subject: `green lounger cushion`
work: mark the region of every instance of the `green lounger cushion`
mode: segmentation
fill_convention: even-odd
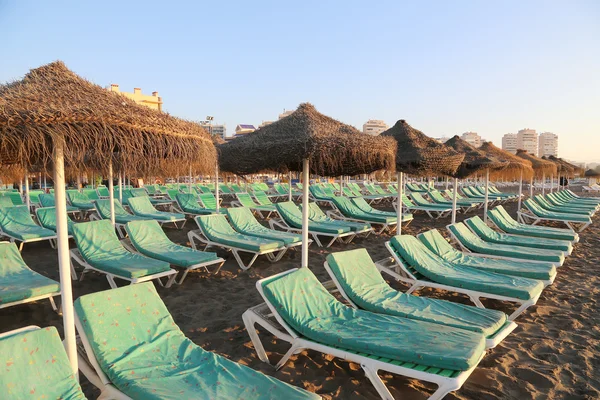
[[[229,224],[224,215],[201,216],[195,218],[203,232],[211,241],[253,252],[260,252],[282,248],[285,244],[281,241],[246,235],[236,232]]]
[[[215,261],[219,258],[216,253],[199,251],[191,248],[173,243],[166,235],[156,220],[150,220],[148,221],[135,221],[127,223],[126,230],[132,243],[139,252],[146,256],[172,264],[181,267],[188,267],[199,264],[208,262]]]
[[[93,267],[106,272],[132,279],[169,271],[170,267],[169,263],[153,259],[127,251],[120,242],[109,219],[75,224],[73,230],[73,236],[83,259]]]
[[[302,235],[270,229],[260,224],[253,215],[250,209],[243,207],[238,207],[234,208],[226,209],[232,226],[239,232],[243,234],[272,240],[280,241],[287,245],[298,243],[302,242]]]
[[[571,214],[581,216],[581,215],[586,216],[592,216],[593,212],[590,210],[582,210],[577,208],[566,206],[555,206],[550,203],[540,195],[533,197],[533,199],[538,205],[538,206],[552,212],[555,212],[567,214]]]
[[[369,205],[365,199],[361,197],[357,197],[352,199],[352,201],[358,208],[364,212],[372,214],[379,215],[386,217],[390,217],[397,218],[396,212],[388,211],[384,211],[376,209]],[[408,214],[404,213],[402,216],[402,222],[407,222],[413,220],[413,215],[409,213]]]
[[[275,205],[259,205],[255,203],[252,199],[249,194],[245,193],[238,193],[236,195],[241,205],[248,208],[255,209],[260,211],[271,212],[276,211]]]
[[[418,236],[427,248],[444,259],[456,265],[470,267],[506,275],[516,276],[547,281],[553,280],[557,272],[556,268],[551,262],[542,263],[524,260],[506,260],[483,257],[476,254],[465,254],[455,249],[437,230],[433,229]]]
[[[334,196],[331,200],[344,216],[372,223],[381,223],[385,224],[396,223],[396,217],[388,217],[375,214],[366,213],[352,203],[350,199],[345,197]]]
[[[0,305],[6,304],[52,293],[60,292],[60,288],[59,283],[37,273],[29,268],[24,261],[17,247],[14,243],[4,242],[0,242]]]
[[[393,316],[378,314],[351,308],[336,300],[321,284],[312,272],[307,268],[302,268],[291,273],[264,281],[262,286],[265,296],[288,325],[302,335],[316,342],[349,350],[395,360],[439,368],[458,370],[466,370],[476,365],[482,356],[485,346],[485,339],[482,334],[432,323]]]
[[[545,218],[548,219],[563,221],[579,223],[584,223],[589,224],[592,222],[589,216],[574,214],[570,214],[554,212],[546,210],[541,207],[530,199],[524,200],[524,205],[535,215],[543,219]]]
[[[578,234],[567,229],[556,228],[533,225],[522,224],[512,218],[502,206],[498,206],[494,209],[488,211],[488,217],[502,230],[508,233],[543,238],[565,240],[576,242],[580,239]]]
[[[159,211],[154,208],[150,201],[149,197],[133,197],[128,200],[130,207],[134,214],[144,217],[162,221],[176,221],[185,220],[185,215],[178,213],[174,213]]]
[[[53,231],[42,227],[36,224],[33,220],[26,205],[1,208],[0,206],[0,227],[3,232],[21,241],[45,238],[55,237],[56,233]]]
[[[412,194],[411,192],[411,197],[414,202],[417,206],[425,207],[430,210],[443,211],[451,210],[452,208],[451,206],[432,203],[428,201],[419,193],[417,193],[413,192]]]
[[[1,195],[5,196],[10,199],[14,206],[15,205],[23,205],[24,203],[21,194],[18,192],[10,191],[12,192],[5,192]]]
[[[176,196],[176,200],[178,204],[184,212],[191,214],[203,215],[212,214],[214,210],[207,209],[200,206],[198,202],[198,198],[196,195],[192,194],[178,193]]]
[[[71,204],[73,206],[81,210],[85,211],[95,209],[93,204],[88,197],[78,191],[74,190],[67,190],[66,193],[67,198]]]
[[[53,194],[40,194],[39,197],[40,203],[42,207],[55,207],[55,198]],[[79,209],[75,207],[68,205],[66,206],[67,212],[74,212],[79,211]]]
[[[384,314],[397,316],[455,327],[481,333],[488,337],[493,336],[507,321],[507,315],[499,310],[484,309],[443,300],[417,296],[400,292],[390,287],[381,275],[365,248],[341,252],[332,253],[327,256],[328,265],[345,292],[354,303],[364,310]]]
[[[449,231],[467,248],[473,252],[491,255],[527,260],[552,262],[561,265],[564,263],[565,257],[562,252],[551,250],[528,248],[524,248],[520,246],[492,243],[486,242],[470,231],[465,224],[461,222],[448,226]]]
[[[407,235],[394,236],[389,243],[396,254],[409,265],[426,278],[438,283],[460,288],[527,300],[535,298],[540,294],[544,287],[541,281],[484,271],[469,267],[458,266],[446,261],[432,252],[415,237]]]
[[[287,201],[289,202],[284,202],[276,203],[275,205],[279,214],[290,227],[297,229],[302,229],[302,216],[301,212],[293,202]],[[325,222],[316,222],[309,220],[309,231],[318,233],[329,234],[339,234],[351,232],[351,228],[348,226],[345,227],[338,224],[327,223]]]
[[[119,224],[125,224],[132,221],[145,220],[149,220],[151,219],[130,214],[124,209],[118,199],[111,199],[114,203],[115,222]],[[104,219],[111,220],[110,199],[101,199],[94,202],[96,209],[101,217]]]
[[[82,189],[82,193],[87,199],[91,201],[96,200],[100,199],[99,198],[97,191],[94,189]]]
[[[436,191],[429,191],[428,194],[436,204],[440,204],[448,207],[452,207],[453,201],[445,199],[440,192]],[[458,198],[456,203],[458,207],[473,207],[479,204],[480,202],[464,200],[458,200]]]
[[[15,205],[10,198],[10,197],[2,195],[1,197],[0,195],[0,207],[12,207]]]
[[[368,223],[348,221],[336,220],[328,217],[315,202],[309,202],[309,221],[334,225],[344,228],[348,228],[355,232],[361,232],[366,230],[371,229],[371,225]]]
[[[133,399],[155,400],[170,399],[286,399],[311,399],[317,396],[286,384],[211,352],[205,351],[186,337],[176,324],[151,283],[143,283],[81,296],[74,302],[75,311],[101,368],[113,384],[121,391]]]
[[[97,190],[98,195],[101,197],[109,197],[110,193],[109,194],[109,189],[106,187],[98,187]]]
[[[257,190],[259,191],[254,191],[254,196],[259,204],[262,205],[273,205],[273,204],[265,192],[261,191]]]
[[[56,207],[43,207],[36,209],[36,213],[38,220],[43,227],[50,230],[57,232]],[[74,223],[67,215],[67,222],[68,234],[71,235],[73,234],[73,229]]]
[[[511,235],[497,232],[490,228],[478,215],[467,219],[464,222],[470,229],[486,242],[510,245],[539,249],[545,249],[566,252],[570,254],[573,248],[571,243],[568,241],[552,239],[544,239]]]
[[[0,339],[0,354],[2,354],[2,371],[0,378],[1,397],[6,400],[37,399],[52,399],[73,400],[86,399],[78,382],[74,375],[59,335],[55,327],[48,327],[14,334]]]

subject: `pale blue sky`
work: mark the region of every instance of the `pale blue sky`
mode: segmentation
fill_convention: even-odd
[[[0,0],[0,35],[3,39],[0,82],[18,78],[30,69],[57,59],[63,60],[73,71],[103,86],[117,82],[124,91],[140,86],[145,94],[158,90],[171,114],[199,121],[212,114],[216,122],[227,123],[230,134],[238,123],[258,124],[264,120],[274,120],[283,109],[294,109],[300,102],[311,101],[321,112],[361,128],[366,119],[383,119],[391,125],[403,117],[413,126],[436,138],[474,130],[499,145],[502,134],[527,127],[559,134],[559,156],[585,161],[600,160],[600,1],[376,1],[244,1],[202,2],[56,1]]]

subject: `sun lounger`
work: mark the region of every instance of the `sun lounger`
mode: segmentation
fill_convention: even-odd
[[[27,206],[0,207],[0,236],[5,236],[9,238],[11,242],[19,242],[19,251],[21,251],[25,243],[29,243],[48,240],[53,248],[55,247],[56,233],[53,231],[40,226],[36,224],[29,213]]]
[[[352,231],[358,234],[365,234],[365,237],[369,236],[373,229],[369,223],[361,222],[356,222],[339,220],[333,219],[327,216],[325,212],[320,208],[316,202],[309,202],[309,221],[312,222],[331,224],[345,228],[348,227]]]
[[[147,197],[151,204],[156,207],[157,206],[166,206],[170,207],[172,203],[172,201],[168,199],[160,198],[150,197],[146,190],[143,188],[134,188],[129,190],[129,191],[133,197]]]
[[[349,307],[336,300],[323,286],[308,268],[295,269],[258,281],[256,287],[267,304],[251,308],[243,314],[244,322],[259,358],[265,362],[269,361],[254,325],[259,324],[278,338],[291,344],[291,348],[277,364],[276,368],[281,368],[291,356],[305,349],[314,350],[359,364],[382,398],[393,399],[391,393],[378,375],[379,370],[437,384],[439,388],[429,399],[441,399],[448,393],[458,389],[473,371],[484,355],[485,341],[483,334],[426,322],[393,316],[377,314]],[[275,323],[269,315],[274,315]]]
[[[415,193],[419,193],[420,192],[425,193],[427,190],[419,186],[415,183],[406,183],[406,188],[411,192]]]
[[[55,207],[55,198],[53,194],[40,194],[39,197],[41,207]],[[79,213],[79,209],[75,207],[68,205],[66,206],[67,212],[67,214],[74,214]]]
[[[117,287],[114,278],[122,279],[134,284],[156,279],[162,285],[161,277],[169,277],[165,287],[170,287],[178,273],[170,268],[169,263],[153,259],[128,251],[118,239],[110,220],[102,220],[76,224],[73,229],[73,236],[78,248],[70,250],[71,259],[84,267],[80,280],[84,279],[84,274],[92,270],[105,274],[112,289]]]
[[[528,278],[543,281],[546,286],[553,283],[557,273],[556,265],[550,262],[542,262],[522,260],[513,260],[492,258],[484,254],[478,254],[467,252],[463,252],[456,249],[442,236],[438,230],[432,229],[417,236],[422,243],[430,250],[445,260],[456,265],[469,267],[506,275]]]
[[[585,203],[595,203],[600,205],[600,197],[582,197],[575,194],[575,193],[568,189],[560,191],[556,193],[563,196],[565,196],[565,198],[569,198],[575,201]]]
[[[134,248],[143,255],[155,259],[169,263],[174,266],[184,269],[183,274],[177,284],[182,284],[188,273],[193,270],[201,268],[208,272],[210,267],[216,267],[214,274],[218,273],[225,260],[216,255],[216,253],[199,251],[191,248],[173,243],[166,235],[158,223],[153,220],[149,221],[133,221],[126,224],[125,229]]]
[[[396,212],[386,211],[382,211],[374,208],[369,204],[362,198],[353,198],[352,201],[359,209],[366,213],[377,215],[380,215],[384,217],[388,217],[397,218]],[[402,216],[402,223],[410,223],[413,219],[413,215],[409,213],[409,214],[404,213]]]
[[[129,207],[135,215],[156,220],[161,226],[168,223],[172,223],[177,229],[182,229],[186,222],[185,214],[159,211],[152,205],[148,196],[145,197],[133,197],[129,199]],[[180,228],[177,225],[178,222],[183,222]]]
[[[23,199],[20,193],[15,191],[11,191],[7,192],[3,192],[1,196],[9,198],[13,204],[14,205],[24,205]]]
[[[109,198],[110,195],[109,190],[107,187],[103,186],[100,186],[96,188],[97,193],[100,199],[105,199]]]
[[[451,208],[453,205],[453,201],[445,199],[439,191],[435,190],[431,190],[427,192],[429,196],[435,204],[439,204]],[[477,207],[481,206],[482,202],[462,200],[457,200],[457,207],[459,207],[466,213]]]
[[[591,224],[591,218],[583,215],[567,214],[548,211],[538,206],[535,202],[530,199],[526,199],[523,204],[527,210],[518,210],[518,221],[522,223],[531,221],[533,225],[535,225],[543,221],[555,221],[564,223],[570,230],[581,232]]]
[[[226,216],[214,214],[214,215],[194,217],[200,230],[188,232],[188,237],[193,248],[197,249],[195,239],[205,244],[205,250],[211,247],[219,247],[231,251],[238,264],[242,270],[248,270],[253,264],[258,256],[265,255],[269,261],[274,262],[279,261],[288,249],[282,241],[267,239],[251,236],[236,232],[227,221]],[[240,256],[240,252],[245,253],[249,253],[253,255],[249,263],[245,265]]]
[[[386,243],[386,247],[395,261],[391,263],[387,260],[377,263],[378,268],[398,280],[411,285],[410,289],[405,293],[409,294],[423,287],[428,287],[446,290],[467,295],[476,306],[484,307],[479,298],[487,298],[517,303],[521,305],[508,317],[511,321],[532,305],[536,303],[544,287],[542,281],[495,273],[469,267],[458,266],[446,261],[432,252],[416,238],[408,235],[394,236],[390,241]],[[400,274],[393,269],[399,266],[404,274]]]
[[[417,205],[410,200],[406,195],[403,195],[402,198],[403,207],[410,212],[415,214],[421,211],[425,212],[431,219],[437,219],[442,218],[448,216],[452,209],[448,208],[441,209],[440,207],[432,206],[425,206]],[[394,209],[397,209],[397,202],[393,202]]]
[[[56,207],[44,207],[36,209],[36,215],[39,222],[42,227],[50,230],[57,233]],[[68,235],[71,237],[73,233],[74,222],[67,216],[67,221]]]
[[[7,400],[40,399],[84,400],[86,399],[78,382],[74,375],[61,340],[55,327],[40,328],[36,326],[30,326],[0,334],[0,353],[3,359],[3,367],[0,376],[0,386],[2,390],[2,398]]]
[[[178,193],[176,196],[176,200],[177,204],[181,210],[187,217],[192,218],[198,215],[208,215],[212,214],[217,211],[201,207],[199,203],[199,198],[197,195],[193,194]]]
[[[249,209],[244,207],[227,208],[227,214],[231,223],[235,230],[245,235],[253,236],[261,238],[283,242],[287,248],[298,246],[302,244],[302,235],[291,233],[268,228],[260,224]]]
[[[566,208],[566,210],[573,209],[571,210],[586,211],[592,213],[593,216],[600,206],[592,204],[579,203],[575,201],[571,202],[561,199],[556,193],[550,193],[542,197],[546,201],[553,206]]]
[[[323,190],[322,188],[316,185],[310,185],[309,188],[309,193],[311,198],[315,201],[319,203],[323,203],[328,205],[332,203],[331,200],[331,196],[327,195]]]
[[[232,205],[248,208],[257,213],[263,218],[269,218],[273,212],[276,212],[276,209],[274,205],[259,205],[254,202],[249,194],[245,193],[238,193],[234,195],[238,198],[238,202],[232,202]],[[266,212],[266,216],[262,214]]]
[[[97,200],[100,198],[97,191],[94,189],[82,189],[82,193],[88,200],[92,201]]]
[[[333,253],[327,256],[325,267],[340,293],[354,307],[381,314],[392,315],[454,327],[484,334],[486,338],[486,347],[493,348],[517,327],[516,323],[508,321],[507,315],[501,311],[478,308],[473,306],[460,304],[444,300],[417,296],[400,292],[392,288],[383,278],[365,248]]]
[[[85,353],[80,354],[80,368],[89,380],[101,390],[101,398],[158,400],[170,398],[189,399],[216,399],[220,400],[239,399],[314,399],[318,396],[286,384],[211,352],[206,351],[186,337],[173,320],[168,310],[151,284],[141,284],[81,296],[75,302],[75,322]]]
[[[204,193],[199,195],[200,201],[204,207],[205,208],[213,211],[213,213],[216,213],[216,206],[217,204],[215,196],[211,193]],[[224,213],[226,211],[222,208],[220,208],[220,213]]]
[[[512,260],[518,260],[520,259],[541,262],[550,262],[560,267],[564,263],[565,257],[564,252],[553,250],[539,249],[519,246],[512,244],[500,244],[487,242],[470,230],[464,223],[461,222],[446,226],[452,238],[464,251],[485,254],[491,257],[500,258],[506,258]]]
[[[358,207],[348,198],[335,196],[331,199],[336,209],[326,212],[328,216],[334,219],[362,222],[373,224],[381,226],[380,230],[375,232],[375,234],[380,234],[388,230],[392,230],[397,225],[397,218],[394,216],[386,216],[364,212]]]
[[[85,218],[85,215],[93,211],[95,207],[93,203],[83,194],[76,190],[67,190],[66,195],[67,199],[71,205],[79,210],[81,214],[82,219]]]
[[[267,194],[263,191],[259,190],[255,190],[254,192],[253,190],[253,196],[257,203],[262,206],[272,206],[274,205]],[[270,196],[273,197],[282,197],[280,196]]]
[[[126,211],[121,204],[118,199],[113,199],[114,204],[115,222],[115,227],[120,237],[125,238],[126,237],[125,224],[132,221],[147,220],[151,219],[134,215],[133,215]],[[111,220],[110,199],[101,199],[94,202],[97,213],[100,219]],[[90,219],[94,220],[96,219],[93,215]]]
[[[551,212],[563,213],[566,214],[581,215],[591,217],[595,214],[595,210],[583,209],[571,206],[556,206],[550,203],[546,198],[541,195],[538,195],[533,197],[532,201],[536,202],[539,207]]]
[[[44,276],[30,269],[25,262],[15,244],[7,242],[0,242],[0,258],[2,261],[0,267],[0,309],[44,299],[48,298],[53,309],[57,310],[53,297],[61,295],[60,287],[59,283]]]
[[[15,206],[10,197],[6,196],[0,196],[0,207],[11,207]]]

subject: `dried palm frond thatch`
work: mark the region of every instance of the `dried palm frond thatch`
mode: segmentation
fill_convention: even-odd
[[[533,170],[531,162],[499,148],[494,145],[490,142],[484,142],[479,149],[486,154],[491,156],[506,163],[506,167],[489,175],[493,179],[499,178],[510,179],[516,179],[521,177],[521,173],[524,179],[530,179],[533,175]]]
[[[318,112],[312,104],[303,103],[290,115],[250,133],[219,146],[219,165],[221,170],[241,175],[256,173],[266,170],[278,172],[301,171],[303,159],[310,159],[310,172],[323,176],[354,175],[373,172],[377,170],[393,168],[395,145],[392,139],[371,136],[363,134],[353,127],[342,123]]]
[[[487,154],[463,140],[458,136],[456,135],[444,143],[447,146],[452,148],[461,154],[464,154],[464,158],[455,174],[453,176],[460,179],[464,179],[481,171],[487,170],[494,171],[501,170],[507,166],[506,162],[500,160],[489,154]]]
[[[585,177],[591,177],[595,178],[596,177],[600,177],[600,171],[592,169],[588,169],[584,174]]]
[[[517,150],[516,156],[531,162],[535,178],[540,178],[553,176],[557,175],[557,167],[553,162],[540,158],[528,153],[524,150]]]
[[[396,141],[397,150],[396,159],[396,170],[398,171],[417,176],[446,175],[452,176],[458,169],[465,155],[459,153],[452,149],[427,136],[422,132],[412,127],[404,120],[399,120],[393,127],[381,133],[381,136],[386,136],[393,137]]]
[[[209,136],[198,124],[176,118],[136,103],[116,93],[110,92],[80,77],[71,71],[62,62],[58,61],[32,70],[21,80],[0,86],[0,154],[8,154],[7,158],[0,160],[0,164],[48,165],[51,159],[53,143],[63,142],[65,150],[65,163],[75,167],[92,160],[100,167],[105,168],[115,152],[120,154],[121,164],[134,166],[138,170],[147,170],[157,168],[161,160],[190,164],[200,171],[212,171],[216,161],[216,152]]]
[[[559,176],[560,175],[572,177],[576,175],[581,175],[584,171],[584,169],[568,162],[560,158],[551,155],[542,157],[545,160],[553,162],[557,167]]]

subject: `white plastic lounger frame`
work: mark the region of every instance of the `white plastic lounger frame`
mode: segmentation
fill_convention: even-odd
[[[417,205],[408,207],[405,203],[403,207],[407,209],[410,213],[415,213],[419,211],[423,211],[432,219],[437,219],[444,218],[452,212],[452,208],[444,210],[440,210]],[[396,211],[397,209],[397,202],[392,202],[393,206]],[[437,216],[433,216],[432,213],[437,213]]]
[[[399,281],[411,285],[411,287],[405,293],[410,294],[422,288],[427,287],[440,289],[467,295],[474,304],[480,308],[485,308],[479,298],[486,298],[516,303],[520,305],[513,313],[509,315],[508,320],[513,321],[529,307],[536,304],[541,294],[532,299],[526,300],[467,289],[438,283],[428,280],[420,280],[412,274],[398,257],[388,241],[385,245],[392,257],[381,260],[375,263],[379,270],[388,274]]]
[[[71,249],[70,252],[71,266],[73,269],[73,259],[80,265],[84,267],[84,268],[79,279],[81,282],[84,278],[85,274],[92,270],[105,275],[112,289],[118,288],[113,278],[117,278],[128,281],[132,284],[135,284],[157,279],[159,285],[168,288],[173,284],[177,275],[177,271],[171,269],[171,270],[158,273],[137,278],[131,278],[111,273],[93,266],[86,262],[81,255],[78,249]],[[169,277],[165,285],[161,280],[164,277]]]
[[[334,209],[326,212],[326,215],[330,218],[338,220],[352,222],[367,223],[371,225],[380,225],[381,229],[377,231],[373,230],[374,235],[379,235],[385,232],[390,231],[394,231],[397,224],[397,222],[389,223],[377,222],[355,218],[345,216],[334,204]],[[412,220],[405,224],[408,225]]]
[[[266,303],[248,309],[242,316],[245,326],[260,360],[269,364],[269,360],[262,343],[256,331],[255,325],[258,324],[276,337],[291,344],[291,348],[276,365],[276,369],[282,368],[292,355],[301,353],[305,349],[313,350],[359,364],[383,400],[393,400],[394,398],[378,374],[380,370],[411,378],[433,383],[438,385],[438,389],[430,396],[428,400],[440,400],[447,394],[460,388],[474,370],[476,366],[453,377],[448,377],[438,374],[422,371],[404,366],[402,362],[397,363],[386,361],[382,358],[373,358],[342,349],[318,343],[302,337],[289,326],[281,317],[275,308],[266,298],[262,289],[262,281],[274,278],[270,277],[257,281],[256,286]],[[276,275],[273,277],[281,276],[297,270],[293,269]]]
[[[25,243],[31,243],[48,240],[51,246],[55,250],[56,246],[57,235],[38,238],[34,238],[30,239],[22,240],[9,234],[5,232],[0,229],[0,237],[4,236],[9,238],[11,243],[18,243],[18,248],[21,253],[22,250]]]
[[[517,214],[518,216],[518,221],[522,223],[531,223],[531,225],[536,225],[543,221],[550,221],[561,222],[565,224],[571,231],[576,232],[581,232],[587,228],[591,223],[584,223],[562,219],[557,219],[542,217],[536,215],[528,209],[526,210],[519,210]],[[525,207],[528,206],[524,203]]]
[[[320,248],[324,246],[317,236],[321,236],[332,237],[325,247],[329,248],[336,240],[343,244],[349,244],[358,234],[366,233],[367,238],[373,230],[373,228],[369,228],[357,232],[353,231],[341,233],[329,233],[314,231],[309,229],[308,232]],[[295,233],[302,233],[302,229],[289,226],[284,219],[270,219],[269,224],[271,229],[279,228],[285,231]]]
[[[496,228],[498,231],[515,236],[530,237],[534,237],[523,234],[515,233],[511,233],[504,231],[501,227],[496,224],[492,218],[488,218],[488,223],[489,225],[491,222],[491,226]],[[579,241],[579,237],[577,233],[573,233],[578,236],[576,236],[575,240],[562,239],[558,239],[561,240],[568,241],[574,245],[578,243]],[[546,238],[534,236],[537,238],[543,240]],[[564,229],[565,231],[569,231],[574,232],[570,229]],[[555,228],[558,229],[563,229],[561,228]]]
[[[49,293],[20,300],[7,303],[0,304],[0,309],[6,308],[17,305],[24,304],[41,300],[48,298],[54,311],[59,311],[54,300],[54,297],[62,295],[60,291]]]

